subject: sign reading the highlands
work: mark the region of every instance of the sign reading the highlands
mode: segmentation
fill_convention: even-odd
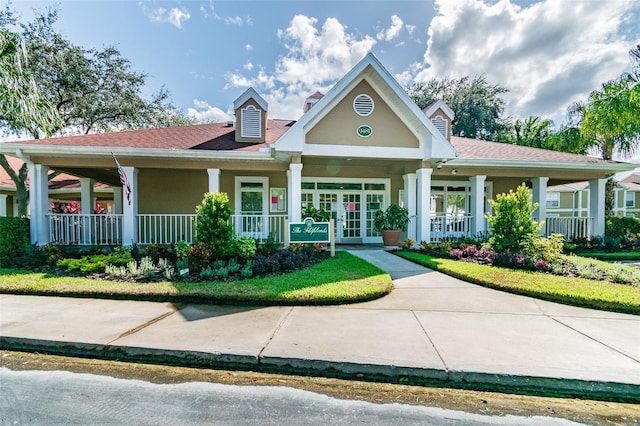
[[[326,243],[330,242],[330,222],[314,222],[312,218],[307,218],[301,223],[289,223],[289,235],[291,243]]]
[[[357,127],[356,131],[358,135],[359,136],[364,138],[368,137],[372,135],[372,130],[371,126],[367,125],[361,125]]]

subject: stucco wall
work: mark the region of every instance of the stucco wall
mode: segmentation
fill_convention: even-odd
[[[318,123],[306,134],[306,144],[325,144],[385,147],[383,146],[417,148],[419,143],[417,138],[388,106],[367,82],[363,80]],[[374,110],[369,116],[363,117],[358,115],[353,108],[354,98],[360,94],[367,94],[374,100]],[[365,138],[357,135],[356,130],[359,125],[369,125],[373,131],[371,136]]]
[[[182,214],[194,213],[197,205],[202,201],[203,195],[208,189],[208,175],[206,170],[176,170],[140,169],[138,176],[138,209],[140,214],[153,214],[157,213],[172,214],[184,213]]]

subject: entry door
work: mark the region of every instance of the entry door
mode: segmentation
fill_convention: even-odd
[[[342,201],[340,206],[341,210],[340,215],[341,219],[340,230],[342,234],[339,243],[362,243],[362,224],[361,193],[341,193],[340,197]]]

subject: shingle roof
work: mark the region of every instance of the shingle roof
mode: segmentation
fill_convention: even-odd
[[[628,190],[635,191],[640,191],[640,173],[633,173],[620,181]]]
[[[502,143],[452,136],[451,142],[454,147],[460,154],[459,159],[487,160],[502,161],[521,161],[571,163],[582,163],[605,164],[610,162],[596,158],[574,154]]]
[[[136,130],[65,137],[52,138],[44,140],[20,141],[21,144],[39,144],[73,146],[120,147],[158,149],[186,149],[252,151],[256,151],[275,142],[295,122],[288,120],[275,120],[268,120],[265,143],[257,143],[235,142],[235,127],[222,123],[214,123],[174,127]]]
[[[61,173],[49,181],[49,190],[66,189],[68,190],[75,189],[79,190],[81,186],[80,181],[77,177],[67,174]],[[15,184],[3,167],[0,167],[0,187],[9,188],[15,188]],[[24,162],[16,157],[6,156],[7,161],[12,169],[17,172],[21,168]],[[94,189],[107,189],[112,188],[108,185],[97,181],[94,185]],[[28,179],[27,181],[27,187],[28,185]]]
[[[584,181],[580,182],[570,183],[551,186],[550,185],[547,189],[548,192],[570,192],[587,189],[589,185],[589,181]]]

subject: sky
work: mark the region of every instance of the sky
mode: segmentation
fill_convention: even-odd
[[[533,115],[553,119],[559,126],[565,119],[567,106],[575,101],[586,99],[591,91],[631,68],[628,51],[640,42],[640,0],[544,0],[540,1],[438,0],[411,1],[350,0],[346,1],[140,0],[74,0],[40,1],[14,0],[11,5],[24,22],[33,19],[33,11],[57,5],[60,15],[55,29],[75,44],[96,49],[114,46],[131,62],[134,69],[148,74],[145,90],[149,95],[164,86],[170,91],[175,107],[199,121],[226,121],[231,118],[233,101],[249,87],[253,87],[269,102],[269,118],[296,119],[300,117],[305,98],[318,90],[324,93],[371,50],[394,77],[404,86],[429,79],[484,75],[488,82],[508,88],[506,114],[514,119]]]

